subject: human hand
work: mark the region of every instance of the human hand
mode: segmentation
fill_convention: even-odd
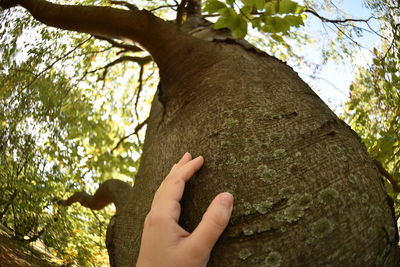
[[[212,249],[218,239],[228,224],[231,215],[233,204],[233,196],[229,193],[225,192],[216,196],[209,206],[197,228],[191,234],[178,225],[181,210],[180,201],[184,191],[185,183],[200,169],[203,164],[204,160],[202,156],[193,159],[189,153],[185,153],[179,162],[173,166],[170,172],[161,184],[155,194],[150,211],[145,219],[140,251],[136,267],[201,267],[206,266]]]

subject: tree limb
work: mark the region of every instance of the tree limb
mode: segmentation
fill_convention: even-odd
[[[181,25],[183,21],[183,16],[185,9],[186,6],[188,2],[188,0],[181,0],[181,1],[177,8],[177,12],[176,19],[175,21],[176,25]]]
[[[128,9],[133,11],[137,11],[139,9],[136,6],[125,1],[110,1],[111,4],[124,6],[128,8]]]
[[[141,57],[126,56],[122,56],[117,59],[109,63],[104,66],[91,71],[86,72],[89,73],[93,73],[97,71],[105,69],[106,71],[111,67],[117,64],[128,61],[135,62],[142,66],[152,61],[152,57],[151,56]]]
[[[395,179],[383,166],[380,161],[379,161],[375,159],[373,161],[375,165],[380,173],[382,175],[389,181],[392,186],[394,192],[399,193],[400,193],[400,187],[397,183]]]
[[[27,9],[33,16],[37,20],[47,25],[66,30],[75,31],[108,38],[114,38],[124,40],[128,39],[139,43],[154,56],[161,59],[175,50],[179,36],[185,38],[183,34],[174,25],[163,20],[155,16],[150,12],[136,9],[132,10],[126,10],[102,6],[89,6],[67,5],[54,4],[44,0],[0,0],[0,6],[5,9],[19,5]]]
[[[99,210],[112,203],[114,203],[117,209],[121,208],[126,202],[127,193],[133,188],[127,183],[120,180],[114,179],[110,179],[101,184],[93,196],[83,191],[75,192],[72,196],[65,200],[60,200],[55,198],[56,203],[63,206],[70,206],[78,201],[82,206],[89,208],[93,210]]]

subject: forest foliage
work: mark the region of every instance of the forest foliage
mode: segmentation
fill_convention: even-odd
[[[83,266],[100,266],[108,260],[104,245],[106,225],[114,212],[113,206],[101,211],[92,211],[76,205],[67,208],[57,205],[57,199],[66,198],[76,191],[94,192],[100,183],[111,178],[121,179],[132,184],[139,165],[150,102],[155,92],[158,78],[157,68],[147,53],[135,44],[54,29],[38,23],[23,9],[11,9],[0,12],[0,112],[0,221],[16,239],[32,242],[40,238],[59,259],[59,263]],[[320,0],[301,1],[281,0],[203,0],[203,15],[214,22],[216,29],[228,28],[235,38],[246,38],[256,46],[283,60],[288,60],[300,70],[302,65],[319,69],[318,65],[294,48],[305,47],[317,39],[310,34],[309,17],[314,17],[330,29],[330,34],[322,38],[329,38],[329,45],[319,51],[323,64],[332,59],[338,64],[351,60],[362,45],[359,40],[367,32],[375,34],[381,40],[370,52],[374,60],[367,66],[359,66],[356,76],[350,88],[350,96],[341,115],[361,137],[373,158],[381,162],[393,180],[386,188],[395,200],[399,192],[397,185],[400,181],[400,103],[399,72],[400,64],[399,3],[393,0],[365,0],[372,13],[372,18],[350,18],[340,7],[340,1]],[[175,19],[181,5],[177,1],[136,1],[132,3],[168,20]],[[101,0],[73,1],[78,4],[111,6],[112,2]],[[378,29],[371,27],[371,21],[378,22]],[[186,19],[182,16],[177,23],[181,23]]]

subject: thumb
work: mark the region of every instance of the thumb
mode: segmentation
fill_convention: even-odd
[[[209,206],[207,210],[204,214],[202,219],[200,223],[190,236],[188,241],[192,243],[193,246],[200,248],[205,252],[210,253],[210,252],[218,239],[226,227],[228,223],[231,216],[233,205],[233,195],[227,192],[225,192],[216,196]]]

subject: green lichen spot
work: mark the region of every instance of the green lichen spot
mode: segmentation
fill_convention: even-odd
[[[366,204],[369,202],[369,197],[367,193],[363,193],[361,197],[361,203]]]
[[[298,157],[302,156],[302,153],[301,152],[297,152],[296,151],[295,156]]]
[[[231,144],[231,142],[226,140],[222,140],[224,141],[221,141],[221,147],[224,148],[228,148]]]
[[[263,182],[268,182],[272,179],[274,179],[277,177],[277,173],[275,170],[271,169],[270,169],[265,165],[260,165],[257,169],[257,173],[261,180],[265,181]]]
[[[270,222],[266,221],[268,220],[264,220],[262,221],[258,224],[257,225],[257,231],[258,233],[265,232],[271,230],[272,226],[271,226]]]
[[[326,236],[333,231],[334,227],[333,223],[328,219],[325,216],[314,223],[312,224],[311,228],[313,236],[317,238],[322,238]]]
[[[273,205],[273,203],[271,199],[270,198],[268,199],[260,202],[256,204],[254,204],[254,208],[257,209],[255,210],[261,214],[265,214],[270,210]]]
[[[253,207],[252,206],[249,202],[245,202],[243,205],[244,209],[244,213],[245,215],[249,215],[252,211]]]
[[[282,115],[278,114],[270,114],[270,118],[273,120],[278,120],[282,118]]]
[[[373,227],[369,227],[367,230],[368,235],[373,235],[374,233],[375,232]]]
[[[292,205],[294,206],[290,206],[284,210],[283,215],[283,217],[282,217],[286,222],[291,223],[298,221],[304,214],[304,212],[302,208],[296,205]]]
[[[283,135],[278,133],[272,133],[270,137],[273,142],[281,143],[283,139]]]
[[[319,193],[318,197],[320,202],[326,204],[331,201],[339,198],[339,194],[338,191],[333,188],[326,188],[322,190]]]
[[[396,228],[391,226],[387,226],[389,227],[386,227],[387,236],[388,236],[390,242],[393,242],[395,240],[396,232]]]
[[[335,144],[331,145],[330,145],[328,149],[332,152],[338,154],[342,152],[343,151],[341,147]]]
[[[234,178],[241,176],[242,174],[242,173],[241,169],[236,168],[234,169],[233,169],[231,173],[232,177],[236,177]]]
[[[277,177],[277,173],[276,171],[272,169],[268,169],[268,171],[267,169],[261,178],[264,182],[267,182]]]
[[[368,212],[369,216],[373,218],[373,217],[377,217],[381,215],[381,211],[380,208],[379,208],[375,206],[370,206]]]
[[[261,143],[260,147],[262,148],[260,149],[267,149],[269,145],[267,142],[263,142],[265,143]]]
[[[349,195],[350,199],[354,201],[357,199],[357,194],[354,192],[350,192]]]
[[[238,125],[239,123],[239,121],[235,119],[231,118],[226,118],[222,126],[225,129],[230,129]]]
[[[279,252],[273,251],[267,255],[267,256],[264,261],[265,266],[273,267],[277,267],[281,266],[282,261],[282,257]]]
[[[348,177],[349,181],[354,184],[356,183],[357,178],[354,174],[350,174]]]
[[[232,110],[225,110],[220,113],[223,118],[230,117],[232,116],[233,112]]]
[[[295,187],[293,186],[287,186],[289,187],[285,187],[279,190],[279,193],[278,193],[280,197],[285,199],[289,199],[291,195],[293,195],[295,191]]]
[[[254,234],[254,231],[253,227],[249,226],[244,226],[242,229],[242,231],[245,236],[249,236]]]
[[[251,157],[247,155],[248,156],[244,156],[242,159],[242,162],[247,163],[251,160]]]
[[[241,249],[239,252],[239,257],[240,259],[245,260],[252,255],[251,251],[247,248],[243,248],[245,249]]]
[[[297,204],[300,208],[306,209],[310,207],[313,201],[311,194],[306,193],[300,196],[298,201]]]
[[[285,157],[286,155],[286,150],[284,149],[278,149],[274,151],[273,155],[275,159],[281,159]]]

